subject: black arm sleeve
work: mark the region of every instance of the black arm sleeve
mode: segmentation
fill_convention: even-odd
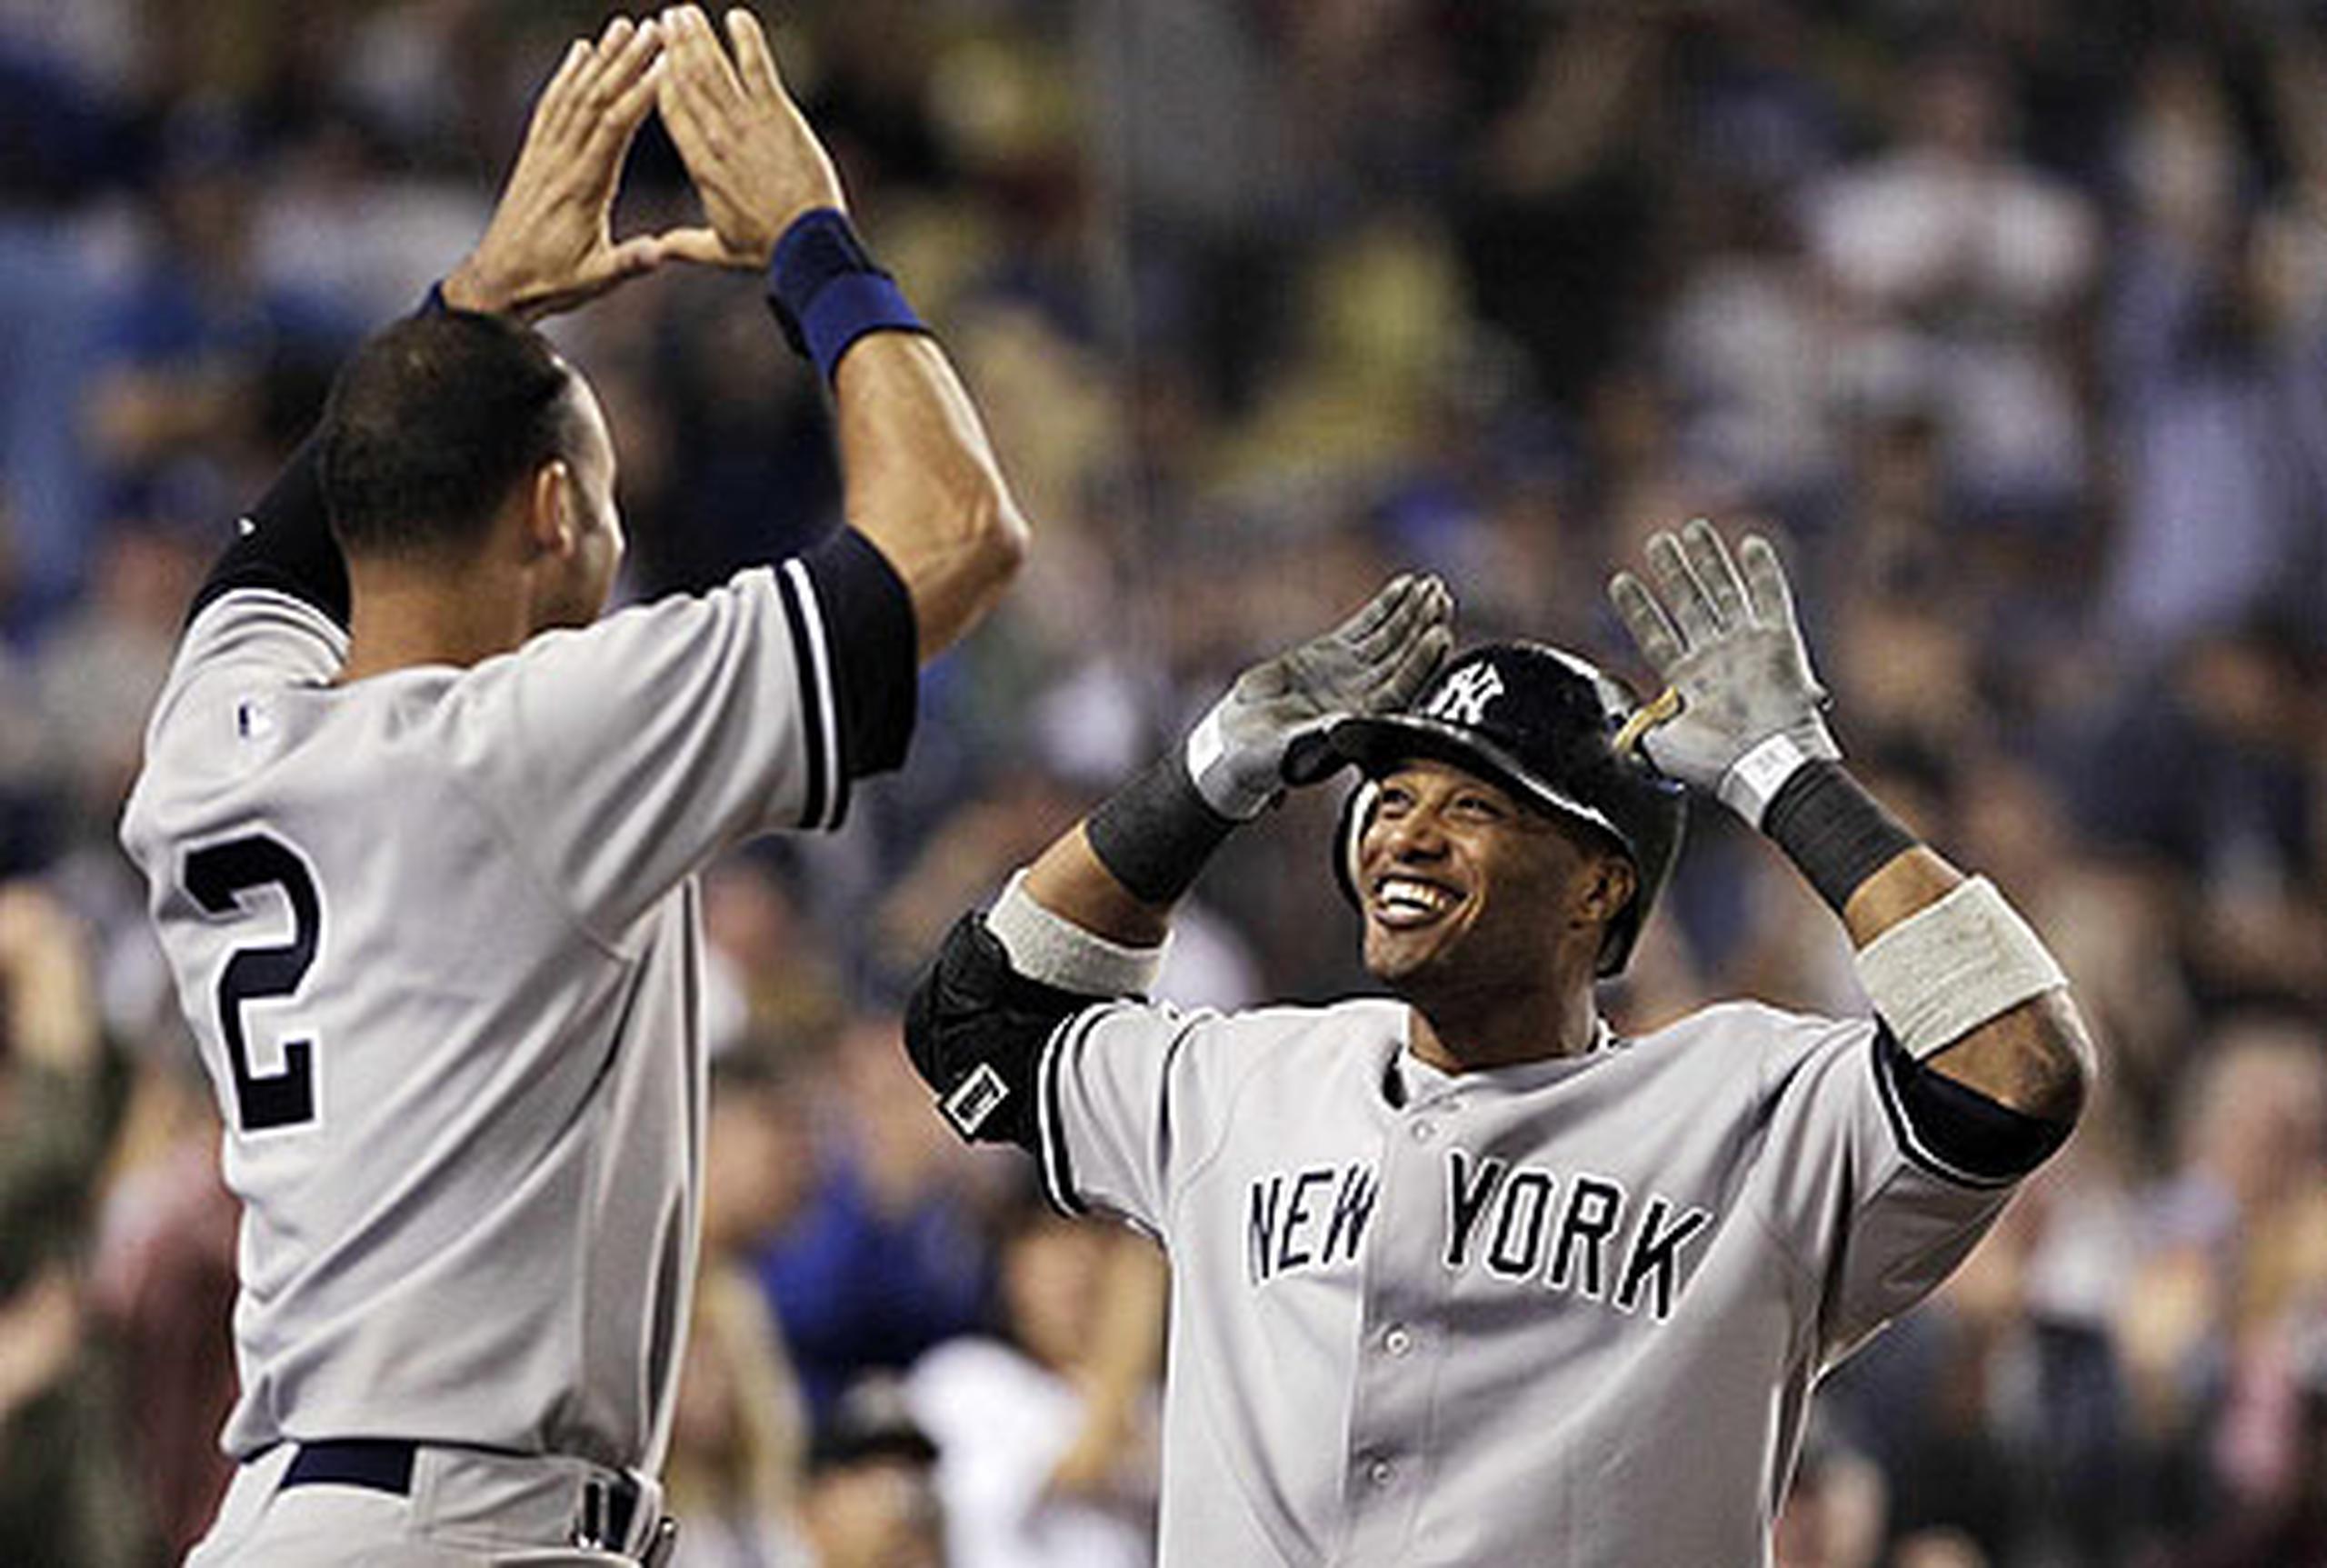
[[[938,1094],[940,1109],[957,1132],[972,1142],[1012,1143],[1039,1156],[1038,1075],[1044,1048],[1061,1023],[1088,1007],[1114,999],[1081,995],[1023,976],[1014,969],[1001,942],[987,930],[983,915],[974,911],[956,922],[932,964],[922,974],[907,1004],[904,1022],[905,1048],[917,1072]]]
[[[345,630],[350,624],[351,592],[344,556],[329,526],[320,479],[320,431],[305,439],[269,490],[242,521],[240,532],[197,591],[186,616],[189,623],[215,598],[236,588],[255,587],[283,592],[315,606]],[[431,287],[414,315],[440,315],[448,310],[440,282]]]
[[[1959,1172],[1984,1183],[2014,1181],[2036,1168],[2059,1148],[2072,1130],[2070,1124],[2027,1116],[1914,1059],[1883,1025],[1877,1032],[1878,1070],[1885,1075],[1894,1094],[1897,1113],[1909,1125],[1899,1130],[1911,1156],[1928,1153],[1948,1175]]]
[[[319,477],[319,439],[312,435],[300,446],[276,481],[242,523],[240,535],[223,554],[196,594],[187,614],[189,622],[219,595],[238,588],[266,588],[289,594],[315,606],[344,629],[349,624],[350,592],[345,560],[329,527]]]
[[[797,558],[814,583],[824,623],[836,646],[834,660],[844,768],[851,780],[894,770],[904,764],[915,721],[917,705],[918,631],[911,598],[904,582],[881,551],[854,528],[845,527]]]

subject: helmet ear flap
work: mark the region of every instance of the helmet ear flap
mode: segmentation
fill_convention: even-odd
[[[1370,778],[1363,780],[1345,796],[1334,836],[1333,867],[1338,886],[1353,905],[1363,908],[1359,859],[1360,844],[1372,815],[1381,789],[1377,782]]]

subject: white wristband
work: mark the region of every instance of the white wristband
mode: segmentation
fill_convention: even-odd
[[[1875,1009],[1904,1050],[1920,1061],[2022,1003],[2068,984],[2067,978],[2036,934],[1985,877],[1974,877],[1882,934],[1856,954],[1857,973]]]
[[[1797,770],[1812,757],[1787,732],[1780,731],[1756,744],[1730,765],[1720,780],[1715,792],[1721,801],[1753,827],[1759,829],[1772,800]]]
[[[1110,941],[1044,908],[1024,890],[1026,873],[1023,868],[1013,875],[986,919],[987,929],[1003,945],[1014,970],[1022,975],[1077,994],[1109,997],[1146,994],[1153,987],[1170,942],[1152,947],[1133,947]]]
[[[1207,711],[1185,739],[1183,758],[1199,796],[1214,811],[1233,822],[1249,822],[1258,817],[1274,797],[1273,789],[1254,795],[1238,783],[1233,770],[1226,765],[1230,745],[1223,724],[1223,712],[1231,699],[1223,699]]]

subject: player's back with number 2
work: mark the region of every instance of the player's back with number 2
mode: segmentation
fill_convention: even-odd
[[[683,5],[574,44],[544,92],[494,224],[426,310],[369,340],[335,380],[324,420],[203,586],[155,715],[123,830],[225,1119],[224,1175],[245,1206],[235,1334],[242,1389],[223,1443],[242,1466],[195,1562],[211,1567],[654,1561],[669,1549],[655,1476],[669,1440],[698,1235],[706,1089],[699,896],[692,875],[723,849],[761,833],[839,826],[853,782],[901,765],[914,722],[915,669],[982,617],[1015,570],[1026,533],[952,368],[853,232],[832,164],[785,93],[757,22],[731,11],[724,46],[699,10]],[[802,554],[743,569],[719,588],[602,616],[624,549],[614,443],[588,380],[526,325],[675,259],[765,273],[779,323],[833,390],[847,523]],[[614,244],[607,226],[624,151],[649,112],[661,113],[711,224]]]
[[[664,1381],[693,1227],[680,1207],[701,1111],[700,1058],[683,1044],[692,994],[684,870],[724,838],[802,821],[808,766],[786,764],[825,740],[802,732],[781,654],[792,643],[784,586],[765,581],[611,618],[584,634],[554,634],[466,671],[439,664],[336,686],[337,628],[294,599],[248,592],[222,598],[195,622],[157,716],[125,836],[153,880],[153,910],[230,1126],[225,1176],[250,1204],[241,1253],[245,1393],[226,1445],[236,1452],[280,1437],[368,1432],[564,1452],[625,1464],[647,1450],[646,1402]],[[628,788],[674,754],[700,772],[669,792],[695,808],[668,821]],[[717,784],[783,781],[771,799],[714,803]],[[291,1406],[307,1430],[275,1431],[273,1412]],[[756,706],[759,723],[721,723]]]

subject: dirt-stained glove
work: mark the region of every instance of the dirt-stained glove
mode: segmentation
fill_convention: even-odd
[[[1245,671],[1189,734],[1185,750],[1186,769],[1205,803],[1223,816],[1239,822],[1253,819],[1289,786],[1317,783],[1341,764],[1324,744],[1323,732],[1334,717],[1400,710],[1423,690],[1452,648],[1453,596],[1435,576],[1400,574],[1341,626]]]
[[[1608,585],[1611,600],[1643,656],[1666,684],[1667,692],[1650,706],[1661,716],[1640,737],[1648,755],[1663,772],[1712,794],[1757,829],[1773,797],[1795,769],[1813,758],[1837,759],[1841,754],[1821,714],[1827,696],[1812,672],[1784,573],[1773,546],[1759,534],[1743,538],[1735,561],[1712,524],[1697,518],[1675,534],[1660,531],[1646,544],[1646,562],[1656,593],[1631,572],[1618,572]]]

